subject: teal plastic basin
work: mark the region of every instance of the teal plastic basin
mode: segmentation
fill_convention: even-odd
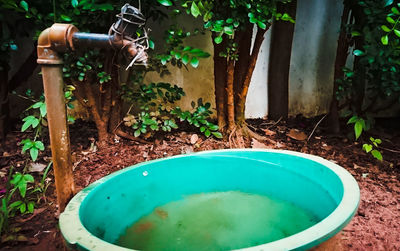
[[[236,191],[266,195],[292,202],[298,206],[311,212],[322,220],[309,228],[283,239],[244,249],[242,250],[304,250],[320,244],[336,234],[351,220],[357,209],[360,197],[359,188],[355,180],[346,170],[335,164],[319,157],[290,151],[270,150],[241,150],[226,150],[210,151],[187,155],[183,155],[141,163],[114,173],[95,182],[77,194],[69,203],[60,217],[60,229],[68,245],[74,248],[84,250],[129,250],[113,244],[125,230],[129,226],[143,216],[149,214],[155,207],[180,199],[187,195],[209,192]]]

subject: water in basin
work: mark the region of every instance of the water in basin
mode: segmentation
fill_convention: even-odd
[[[131,226],[127,228],[125,233],[121,235],[116,244],[128,248],[144,250],[226,250],[242,248],[259,245],[289,236],[308,228],[320,221],[315,216],[291,203],[265,196],[234,191],[197,194],[188,196],[181,200],[171,202],[156,208],[148,215],[141,218]]]

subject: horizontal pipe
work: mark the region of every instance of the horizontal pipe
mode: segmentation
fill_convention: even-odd
[[[85,33],[81,32],[75,32],[73,35],[72,39],[73,45],[75,49],[80,48],[95,48],[110,49],[114,48],[114,40],[113,36],[110,36],[106,34]]]

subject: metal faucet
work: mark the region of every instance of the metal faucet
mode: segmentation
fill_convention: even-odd
[[[63,65],[62,54],[70,50],[78,50],[86,48],[97,48],[112,49],[122,51],[131,57],[132,61],[128,66],[129,67],[136,63],[146,64],[147,59],[147,55],[145,51],[148,47],[147,36],[146,30],[143,37],[134,39],[131,34],[135,34],[137,28],[145,24],[145,19],[138,9],[126,3],[122,8],[117,21],[111,27],[108,34],[81,33],[74,25],[56,23],[42,32],[39,37],[37,46],[38,58],[37,62],[41,65],[44,89],[47,111],[47,117],[49,130],[57,196],[58,210],[60,214],[63,211],[66,205],[75,193],[75,185],[72,170],[72,164],[69,133],[68,127],[63,88],[62,65]]]

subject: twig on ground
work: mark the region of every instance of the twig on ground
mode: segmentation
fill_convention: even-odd
[[[400,150],[395,150],[386,148],[379,146],[379,148],[384,150],[387,151],[395,153],[400,153]]]
[[[269,126],[265,129],[269,129],[275,126],[281,121],[283,117],[280,117],[277,121],[272,123],[273,124]],[[263,123],[260,125],[267,125],[270,123]]]
[[[308,142],[311,138],[316,129],[319,125],[325,118],[328,114],[325,114],[318,122],[315,126],[308,138],[307,141]]]

